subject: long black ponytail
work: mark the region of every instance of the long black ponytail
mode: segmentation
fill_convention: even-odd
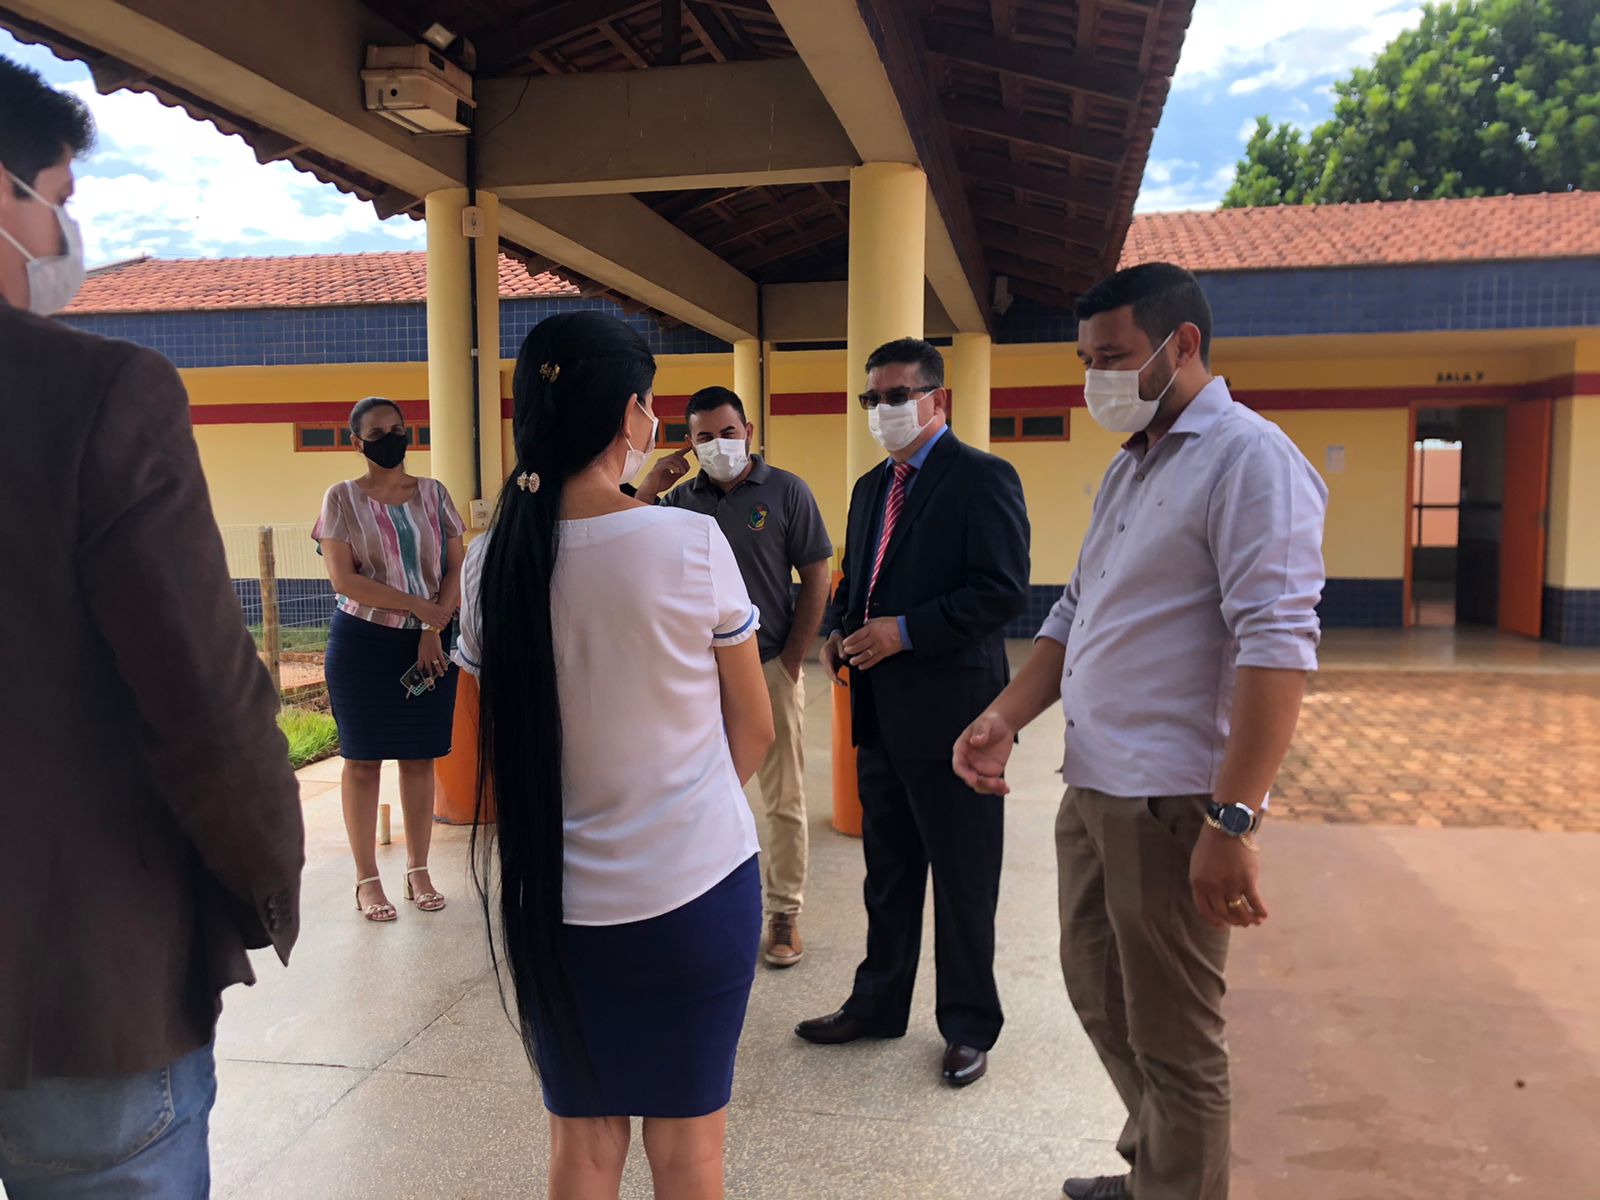
[[[562,732],[552,622],[551,584],[558,554],[561,501],[565,484],[613,445],[635,395],[642,399],[652,388],[656,365],[645,341],[624,323],[600,313],[587,311],[549,317],[527,334],[513,376],[516,465],[501,494],[484,553],[478,596],[481,662],[481,704],[476,812],[471,847],[474,879],[482,902],[503,1003],[509,973],[523,1044],[536,1071],[561,1059],[573,1077],[594,1087],[591,1063],[562,954],[563,850]],[[495,835],[479,837],[490,805],[498,815]],[[517,486],[524,472],[539,476],[536,490]],[[498,888],[499,953],[496,949],[496,884]]]

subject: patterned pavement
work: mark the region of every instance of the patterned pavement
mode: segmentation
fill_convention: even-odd
[[[1332,670],[1311,676],[1298,730],[1272,799],[1273,817],[1312,822],[1454,826],[1503,826],[1555,831],[1600,831],[1600,675]]]

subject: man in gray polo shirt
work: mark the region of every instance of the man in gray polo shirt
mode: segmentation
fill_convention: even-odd
[[[803,785],[803,663],[820,627],[830,585],[832,547],[813,493],[798,476],[774,467],[749,451],[754,431],[739,396],[729,389],[711,386],[692,396],[685,410],[692,447],[701,469],[695,478],[660,494],[688,472],[687,448],[661,460],[638,485],[638,497],[714,516],[730,543],[753,602],[760,608],[759,648],[769,688],[777,737],[758,773],[766,819],[763,842],[766,902],[771,925],[764,959],[775,968],[793,966],[804,953],[797,922],[802,906],[808,854],[808,832]],[[796,570],[801,580],[797,599],[791,584]]]

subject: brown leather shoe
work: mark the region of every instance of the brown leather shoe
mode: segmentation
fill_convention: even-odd
[[[1063,1193],[1071,1200],[1132,1200],[1131,1175],[1070,1178],[1064,1182]]]
[[[943,1078],[954,1087],[965,1087],[981,1079],[987,1072],[987,1052],[970,1047],[950,1043],[945,1053],[943,1065]]]
[[[865,1038],[880,1038],[897,1037],[902,1035],[881,1032],[841,1010],[827,1016],[802,1021],[794,1030],[798,1037],[816,1044],[831,1045],[845,1044]]]
[[[791,967],[800,961],[804,953],[804,945],[796,923],[798,914],[776,913],[771,916],[768,944],[764,957],[767,964],[776,968]]]

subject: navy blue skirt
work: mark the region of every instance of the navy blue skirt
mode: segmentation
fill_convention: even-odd
[[[399,680],[415,665],[421,630],[386,627],[336,610],[333,616],[325,662],[326,680],[344,759],[368,761],[437,759],[450,753],[458,669],[453,664],[432,690],[411,698]]]
[[[729,1103],[737,1047],[754,978],[761,933],[762,905],[758,857],[753,856],[704,895],[660,917],[621,925],[563,927],[563,956],[576,1001],[595,1086],[587,1088],[563,1055],[539,1055],[544,1104],[560,1117],[627,1116],[691,1119],[717,1112]]]

